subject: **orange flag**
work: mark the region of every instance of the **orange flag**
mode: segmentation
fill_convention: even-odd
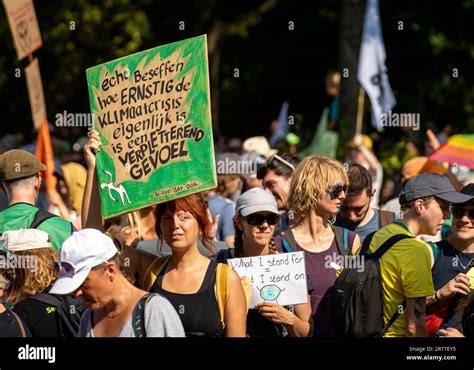
[[[54,156],[48,124],[46,120],[43,120],[40,127],[38,131],[37,143],[36,154],[37,158],[46,166],[46,170],[43,175],[46,183],[46,189],[47,191],[55,189],[57,180],[53,174],[55,170]]]

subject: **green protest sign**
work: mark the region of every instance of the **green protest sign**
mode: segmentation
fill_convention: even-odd
[[[216,179],[211,120],[206,35],[154,48],[118,59],[90,68],[86,71],[91,109],[94,119],[94,128],[99,132],[102,142],[102,148],[97,154],[97,170],[103,218],[110,217],[132,211],[143,207],[216,187]]]

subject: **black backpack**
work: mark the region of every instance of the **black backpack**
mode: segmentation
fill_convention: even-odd
[[[58,337],[63,338],[77,337],[81,317],[85,309],[81,299],[73,297],[70,295],[54,295],[47,293],[40,293],[29,297],[30,298],[36,300],[56,308],[56,316],[58,319]]]
[[[400,240],[412,237],[405,234],[397,234],[388,239],[372,254],[368,254],[369,245],[375,232],[365,238],[360,254],[364,259],[363,268],[360,272],[358,268],[345,268],[334,284],[331,309],[333,326],[337,336],[360,337],[372,337],[383,336],[400,314],[400,310],[398,308],[386,325],[384,325],[383,310],[382,281],[381,277],[379,259],[388,249]],[[401,306],[405,307],[405,301]]]

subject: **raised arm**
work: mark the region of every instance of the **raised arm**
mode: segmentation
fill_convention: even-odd
[[[103,230],[103,226],[101,214],[100,197],[98,187],[98,178],[96,172],[96,158],[95,156],[101,145],[101,141],[97,131],[91,130],[89,133],[89,140],[84,147],[84,153],[87,165],[87,173],[85,189],[82,203],[81,218],[82,228],[93,228]]]

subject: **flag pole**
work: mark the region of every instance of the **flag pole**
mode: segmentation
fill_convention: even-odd
[[[356,129],[356,134],[360,134],[362,130],[362,123],[364,110],[365,92],[361,85],[359,89],[358,104],[357,114]]]

